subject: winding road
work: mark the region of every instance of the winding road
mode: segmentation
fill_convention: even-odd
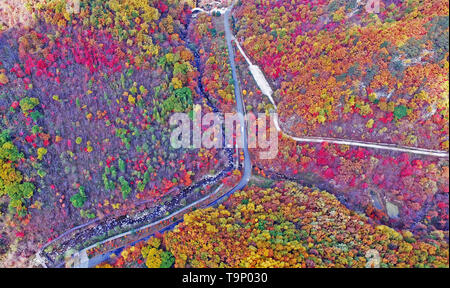
[[[224,26],[230,64],[232,71],[232,75],[234,82],[236,101],[236,111],[239,117],[244,156],[243,169],[242,176],[238,184],[233,187],[233,188],[205,206],[210,207],[216,205],[234,193],[244,188],[250,180],[252,169],[250,154],[248,150],[247,126],[245,120],[245,111],[239,83],[237,76],[234,49],[232,44],[233,36],[230,26],[230,13],[234,4],[226,9],[224,16]],[[108,260],[113,255],[119,255],[122,250],[126,247],[148,239],[155,234],[146,236],[133,242],[89,259],[87,255],[87,251],[99,245],[131,234],[134,231],[128,231],[94,244],[72,255],[73,268],[83,268],[94,267],[99,264]],[[192,203],[180,210],[162,219],[139,228],[140,230],[149,228],[157,225],[176,216],[179,220],[163,228],[160,233],[170,230],[183,221],[181,215],[185,213],[191,208],[205,202],[216,194],[221,187],[209,195]],[[45,247],[49,246],[49,242],[35,255],[35,259],[42,267],[47,267],[45,261],[41,254]],[[75,230],[89,225],[95,223],[95,220],[77,227],[73,228],[63,234],[55,240],[62,238]]]
[[[277,110],[277,107],[272,97],[272,90],[270,86],[258,66],[252,64],[242,48],[234,37],[230,27],[230,14],[233,8],[234,4],[225,10],[224,17],[224,24],[225,38],[227,45],[229,59],[234,83],[236,102],[236,111],[239,117],[243,147],[244,159],[242,176],[239,182],[230,190],[210,203],[202,205],[216,194],[220,187],[211,194],[192,203],[178,211],[162,219],[139,228],[144,229],[152,227],[162,223],[164,221],[175,217],[179,220],[165,227],[159,231],[160,233],[170,230],[183,221],[181,215],[185,214],[191,207],[197,206],[210,207],[216,205],[235,192],[245,188],[250,179],[252,171],[252,165],[249,150],[248,152],[247,125],[245,121],[245,109],[237,74],[234,49],[232,43],[234,40],[240,52],[244,57],[249,65],[249,69],[255,79],[263,94],[267,96],[272,104]],[[399,146],[391,144],[366,142],[343,139],[316,137],[297,137],[289,135],[280,128],[278,121],[278,114],[275,120],[275,126],[277,130],[293,140],[301,142],[313,142],[320,143],[325,142],[346,145],[388,150],[448,158],[449,156],[448,151],[441,151]],[[133,242],[103,254],[94,257],[90,259],[87,256],[87,251],[96,246],[133,233],[133,231],[128,231],[92,245],[74,254],[74,267],[94,267],[99,264],[108,260],[112,254],[118,255],[126,247],[148,239],[155,234],[146,236]],[[45,267],[45,262],[42,258],[43,247],[36,255],[36,259],[41,265]],[[57,238],[65,236],[73,232],[75,228],[73,228]],[[90,222],[76,228],[84,227],[94,223]],[[209,13],[203,10],[199,13]],[[48,246],[48,242],[44,247]]]
[[[233,40],[232,32],[230,28],[230,13],[234,5],[233,3],[226,11],[225,14],[224,29],[225,27],[225,36],[227,44],[230,63],[232,70],[232,75],[234,82],[236,102],[236,109],[239,115],[241,130],[241,135],[243,139],[244,161],[244,172],[241,180],[236,187],[229,192],[230,194],[245,187],[249,180],[251,176],[252,164],[251,166],[250,154],[248,150],[247,127],[244,119],[245,115],[243,100],[241,94],[239,83],[237,76],[235,60],[234,51],[232,44],[232,38]]]
[[[275,113],[275,117],[274,122],[276,129],[287,137],[297,142],[320,143],[324,143],[324,142],[343,145],[355,146],[376,149],[387,150],[415,154],[438,157],[441,158],[449,158],[449,154],[448,151],[435,150],[413,147],[402,146],[388,143],[367,142],[355,140],[338,138],[320,137],[299,137],[293,136],[287,133],[280,128],[278,117],[278,113]],[[272,96],[273,92],[267,80],[259,67],[251,63],[250,59],[248,57],[237,40],[232,36],[240,52],[245,59],[249,67],[249,69],[262,93],[268,97],[271,103],[275,107],[275,111],[277,110],[277,106]]]
[[[250,179],[252,170],[252,166],[250,158],[250,154],[248,149],[247,126],[245,122],[245,115],[244,106],[239,83],[237,76],[233,45],[232,44],[233,37],[230,27],[230,13],[233,7],[233,4],[225,11],[225,22],[224,20],[225,36],[228,49],[229,59],[232,71],[232,75],[234,82],[236,101],[236,109],[239,116],[241,131],[241,135],[243,143],[244,160],[243,167],[243,173],[240,182],[230,190],[218,198],[207,205],[206,207],[210,207],[215,205],[235,192],[245,188]],[[86,251],[93,247],[102,243],[98,243],[87,248],[80,252],[81,259],[88,259],[88,263],[81,261],[78,267],[93,267],[109,259],[112,254],[118,255],[126,247],[124,246],[116,249],[105,254],[99,255],[90,259],[87,258]],[[172,229],[177,225],[183,221],[181,219],[177,221],[159,231],[162,233]],[[205,199],[201,199],[178,211],[177,214],[194,206]],[[154,235],[149,235],[130,244],[133,245],[138,242],[147,240]],[[175,215],[171,215],[163,219],[147,226],[154,225],[165,220],[173,217]],[[130,234],[131,231],[124,234],[115,236],[114,239]],[[101,242],[103,243],[113,239],[113,238]]]

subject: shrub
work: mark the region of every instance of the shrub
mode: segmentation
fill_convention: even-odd
[[[23,112],[27,112],[27,111],[31,110],[40,103],[38,98],[32,98],[26,97],[20,100],[20,106]]]

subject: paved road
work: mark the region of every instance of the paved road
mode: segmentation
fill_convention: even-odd
[[[275,113],[274,123],[277,130],[289,138],[297,142],[316,143],[322,143],[324,142],[343,145],[355,146],[376,149],[386,150],[416,154],[444,158],[449,158],[449,154],[448,151],[435,150],[397,145],[395,144],[370,142],[339,138],[317,137],[297,137],[289,134],[282,130],[279,124],[278,115],[279,114]],[[249,69],[254,78],[256,83],[265,96],[267,96],[277,111],[277,106],[272,96],[273,92],[269,85],[267,80],[257,65],[252,64],[250,60],[234,36],[231,36],[235,42],[240,52],[249,66]]]
[[[237,76],[234,49],[232,44],[233,36],[230,26],[230,13],[233,7],[233,5],[226,10],[224,23],[225,29],[225,34],[229,55],[229,59],[232,71],[232,75],[234,82],[236,101],[236,110],[239,116],[244,155],[243,172],[240,182],[229,191],[207,205],[208,208],[221,202],[224,198],[228,197],[235,192],[245,188],[251,177],[252,167],[250,156],[248,149],[247,126],[245,120],[245,112],[239,82]],[[88,264],[86,261],[82,261],[81,259],[87,259],[86,251],[90,248],[98,244],[98,243],[83,250],[78,253],[80,258],[75,267],[83,268],[84,267],[94,267],[99,264],[108,260],[112,254],[119,255],[125,246],[120,247],[114,250],[101,255],[96,256],[88,260]],[[161,233],[172,229],[183,220],[179,220],[167,226],[160,231]],[[133,245],[138,242],[147,240],[154,235],[149,235],[130,244]],[[122,234],[103,241],[100,244],[122,236]],[[123,235],[131,233],[129,231]],[[194,204],[193,204],[185,208],[188,208]],[[200,199],[203,201],[206,199]]]
[[[232,43],[234,37],[230,28],[230,13],[233,7],[233,5],[226,10],[225,15],[224,27],[225,29],[225,36],[229,53],[229,57],[234,83],[236,99],[236,109],[239,115],[241,127],[241,135],[243,144],[244,158],[244,170],[240,182],[229,191],[206,206],[215,206],[217,203],[235,192],[244,188],[247,184],[251,176],[252,166],[250,156],[248,149],[247,128],[244,118],[245,112],[239,82],[237,78],[234,50]],[[384,144],[379,144],[340,139],[322,138],[315,137],[301,138],[286,135],[289,137],[297,141],[318,142],[324,142],[324,141],[341,144],[352,145],[390,150],[429,155],[441,157],[448,157],[448,153],[441,151],[435,151],[417,148],[403,147],[395,147],[394,145]],[[125,247],[121,247],[102,255],[100,255],[89,260],[88,267],[93,267],[108,259],[111,254],[115,254],[118,255]],[[178,224],[182,222],[182,219],[164,228],[161,232],[167,231],[172,229]],[[131,243],[133,244],[137,242],[145,240],[151,237],[151,235]],[[276,122],[277,129],[284,133]],[[266,95],[270,97],[271,99],[271,95]]]
[[[234,49],[232,43],[233,36],[232,32],[230,28],[230,13],[232,9],[234,4],[228,8],[225,13],[225,19],[224,23],[225,29],[225,36],[227,44],[230,64],[232,69],[232,76],[234,81],[236,104],[236,108],[239,115],[241,126],[241,135],[243,138],[244,162],[244,172],[241,180],[236,187],[234,191],[233,190],[229,192],[230,194],[236,191],[245,187],[249,180],[251,176],[252,166],[250,156],[248,149],[247,128],[244,118],[245,113],[244,108],[243,100],[241,94],[239,82],[237,76]]]

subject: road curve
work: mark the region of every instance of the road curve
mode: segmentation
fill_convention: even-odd
[[[396,144],[384,143],[368,142],[348,139],[321,137],[298,137],[290,135],[281,129],[278,118],[278,113],[275,113],[276,116],[274,120],[276,129],[287,137],[297,142],[322,143],[326,142],[328,143],[361,147],[409,153],[444,158],[449,158],[449,154],[448,151],[435,150],[420,148],[397,145]],[[270,87],[267,80],[260,70],[258,66],[252,64],[245,52],[237,40],[232,35],[232,38],[235,42],[241,54],[245,59],[249,67],[249,69],[254,78],[256,83],[265,96],[267,96],[274,107],[277,111],[277,106],[272,96],[273,93]]]
[[[233,36],[230,27],[230,13],[233,7],[233,5],[226,10],[224,22],[225,34],[228,49],[229,59],[232,70],[232,76],[234,81],[236,104],[236,109],[239,116],[240,124],[242,131],[241,135],[243,144],[244,158],[243,173],[239,183],[226,193],[207,205],[208,208],[215,205],[235,192],[244,188],[250,179],[252,170],[252,166],[248,149],[247,127],[244,116],[244,107],[238,79],[237,78],[234,50],[232,43]],[[93,267],[107,260],[111,254],[118,255],[124,248],[123,246],[105,254],[100,255],[93,258],[89,259],[88,267]],[[172,229],[177,225],[183,221],[179,220],[162,229],[160,232],[164,232]],[[138,242],[147,239],[153,235],[151,235],[143,238],[132,243]],[[80,254],[83,255],[88,249],[84,249]],[[118,238],[119,235],[113,238]]]
[[[236,104],[236,109],[239,116],[244,155],[243,170],[242,176],[238,184],[218,198],[205,206],[207,207],[214,206],[237,191],[245,188],[251,177],[252,167],[250,156],[248,149],[247,126],[245,120],[245,112],[238,79],[237,78],[234,49],[232,44],[233,36],[230,26],[230,13],[234,5],[228,7],[225,13],[224,26],[227,45],[229,55],[229,59],[232,71],[232,76],[234,81]],[[83,268],[84,267],[93,267],[109,259],[112,254],[118,255],[126,246],[123,246],[101,255],[95,256],[87,261],[79,261],[75,267]],[[87,259],[87,250],[96,246],[96,245],[110,241],[131,233],[131,231],[129,231],[100,242],[82,250],[78,253],[78,257]],[[177,225],[183,221],[181,219],[165,227],[160,231],[161,233],[172,229]],[[200,202],[204,201],[210,197],[205,197],[177,212],[177,214]],[[152,234],[131,243],[131,245],[149,238],[154,235]],[[152,226],[164,220],[165,219],[146,225],[148,226]],[[165,218],[170,218],[174,216],[171,215]]]
[[[229,193],[231,194],[237,190],[244,188],[248,182],[251,176],[252,166],[250,156],[248,149],[247,126],[244,119],[245,115],[243,100],[241,94],[239,82],[237,76],[235,60],[234,49],[232,43],[233,36],[232,32],[230,28],[230,13],[233,8],[234,4],[226,9],[224,22],[225,36],[227,44],[230,63],[232,71],[232,75],[234,82],[236,105],[237,112],[239,116],[242,131],[241,136],[243,141],[244,159],[244,171],[241,180],[236,187],[232,189]]]

